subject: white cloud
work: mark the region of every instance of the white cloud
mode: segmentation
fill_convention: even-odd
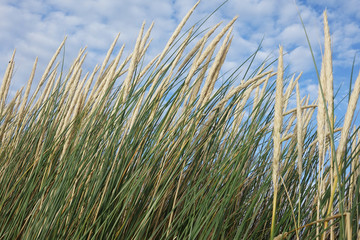
[[[306,43],[306,39],[303,28],[301,25],[302,24],[292,24],[284,29],[280,34],[279,37],[284,45],[291,46],[295,47],[293,46],[305,45]]]
[[[308,80],[304,82],[304,85],[302,89],[303,89],[306,91],[302,93],[305,95],[311,96],[310,97],[310,103],[314,102],[317,98],[318,94],[318,84],[314,83],[310,80]]]
[[[288,63],[290,67],[290,71],[293,72],[302,72],[300,71],[306,72],[314,69],[314,66],[311,54],[308,48],[303,46],[300,46],[289,52],[284,58]]]
[[[65,35],[69,35],[66,45],[66,61],[70,64],[81,47],[88,46],[89,53],[85,66],[90,71],[96,63],[101,63],[109,47],[117,33],[121,33],[118,45],[126,44],[125,55],[131,52],[142,23],[145,19],[148,27],[152,21],[156,21],[151,37],[153,41],[148,54],[153,56],[161,50],[180,20],[197,0],[176,0],[172,1],[162,0],[124,0],[120,1],[100,0],[79,0],[75,2],[71,0],[29,0],[25,1],[15,0],[4,0],[0,5],[0,30],[2,34],[0,41],[0,74],[4,73],[8,61],[14,48],[17,48],[16,61],[16,86],[25,84],[29,75],[35,57],[39,55],[39,75],[43,70]],[[264,41],[255,64],[261,63],[270,54],[273,58],[277,58],[279,44],[283,45],[288,54],[285,58],[285,64],[289,64],[291,73],[295,71],[314,72],[314,68],[304,32],[294,2],[286,0],[230,0],[209,19],[204,28],[224,20],[223,26],[236,15],[240,16],[234,26],[234,38],[224,70],[228,70],[240,64],[257,49],[258,45],[264,36]],[[323,41],[322,18],[322,10],[327,7],[333,43],[335,65],[342,65],[351,61],[360,44],[360,5],[354,0],[350,0],[340,4],[339,1],[315,1],[309,0],[297,2],[317,60],[321,59],[319,46]],[[220,2],[216,0],[207,0],[201,2],[191,18],[187,27],[206,17],[219,6]]]

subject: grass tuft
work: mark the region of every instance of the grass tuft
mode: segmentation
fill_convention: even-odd
[[[15,64],[15,51],[10,60],[0,87],[0,239],[295,239],[326,239],[330,236],[336,239],[359,239],[360,217],[359,203],[360,161],[359,127],[354,126],[353,119],[360,91],[360,74],[355,81],[343,123],[335,121],[330,33],[325,12],[324,17],[325,50],[319,80],[319,99],[309,104],[309,96],[301,96],[298,82],[301,76],[289,78],[283,67],[283,54],[280,46],[276,73],[272,70],[276,61],[264,61],[258,66],[253,66],[259,49],[232,72],[224,73],[222,67],[229,52],[233,36],[232,30],[236,17],[220,29],[221,22],[208,30],[201,30],[203,21],[186,30],[186,22],[195,10],[197,3],[182,20],[161,52],[147,62],[147,50],[151,43],[150,36],[153,25],[143,24],[131,54],[124,56],[124,45],[114,54],[119,34],[115,39],[102,63],[95,66],[92,72],[85,73],[82,66],[86,58],[85,49],[81,49],[68,70],[64,70],[62,60],[59,56],[65,45],[66,38],[59,46],[40,79],[34,79],[37,63],[37,58],[27,84],[10,99],[8,95]],[[292,106],[291,99],[296,93],[296,106]]]

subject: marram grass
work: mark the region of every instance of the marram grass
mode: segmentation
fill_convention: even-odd
[[[319,81],[319,100],[315,103],[309,103],[309,99],[297,84],[300,77],[289,79],[283,69],[281,46],[278,62],[266,62],[257,68],[253,66],[257,51],[240,65],[234,72],[224,74],[221,70],[232,41],[232,28],[235,18],[219,31],[220,23],[207,31],[202,31],[198,24],[187,30],[183,29],[195,6],[179,25],[161,53],[147,62],[145,58],[152,26],[147,30],[142,26],[133,51],[128,57],[123,55],[124,47],[110,60],[117,41],[117,36],[102,64],[94,67],[93,72],[83,73],[82,67],[86,54],[83,48],[67,71],[63,70],[59,55],[64,45],[63,41],[40,79],[34,79],[37,59],[27,84],[10,99],[8,94],[15,63],[15,51],[5,72],[0,89],[0,239],[330,239],[360,239],[360,208],[359,128],[352,123],[360,88],[360,74],[354,85],[344,122],[336,122],[333,103],[331,50],[328,25],[325,14],[325,52]],[[289,110],[289,100],[296,86],[296,107]],[[32,92],[33,82],[39,83]]]

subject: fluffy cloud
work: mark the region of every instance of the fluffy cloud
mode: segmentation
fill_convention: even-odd
[[[195,4],[196,0],[176,0],[172,1],[160,0],[147,1],[143,0],[125,0],[119,1],[101,0],[80,0],[75,2],[70,0],[6,0],[0,3],[0,30],[2,34],[0,41],[0,74],[4,73],[8,61],[14,48],[17,48],[16,61],[16,88],[26,82],[35,57],[39,56],[39,72],[43,71],[47,63],[66,34],[68,38],[66,48],[66,62],[71,62],[77,54],[79,49],[86,46],[89,53],[85,66],[90,71],[95,64],[102,62],[107,50],[117,33],[121,32],[119,45],[126,44],[125,54],[129,54],[132,49],[142,22],[146,21],[148,26],[155,20],[155,24],[152,34],[153,41],[152,46],[149,50],[149,55],[156,55],[163,47],[178,23],[190,8]],[[337,1],[298,1],[296,6],[293,1],[281,0],[245,0],[241,1],[229,0],[205,23],[204,28],[211,26],[216,23],[224,21],[222,26],[236,15],[240,16],[234,26],[234,37],[232,47],[229,53],[229,58],[224,70],[228,70],[243,62],[247,57],[255,51],[264,37],[262,48],[258,55],[257,64],[269,56],[276,58],[279,44],[283,45],[287,53],[286,60],[290,67],[290,71],[303,71],[307,73],[313,72],[313,65],[306,39],[297,11],[298,7],[307,30],[317,60],[321,59],[321,53],[319,45],[323,43],[322,22],[322,12],[327,6],[333,45],[335,66],[350,62],[360,45],[359,6],[355,0],[351,0],[344,3]],[[200,3],[189,22],[188,27],[212,13],[221,3],[216,0],[207,0]]]

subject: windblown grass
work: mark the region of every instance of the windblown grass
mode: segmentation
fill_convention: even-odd
[[[319,102],[310,104],[308,97],[301,97],[297,82],[300,77],[288,79],[283,69],[281,46],[278,64],[270,62],[257,67],[253,66],[257,51],[235,71],[224,75],[221,70],[232,41],[232,28],[235,18],[219,31],[220,24],[203,33],[197,24],[187,31],[182,29],[196,6],[195,5],[176,29],[162,52],[148,63],[144,63],[152,25],[146,32],[143,24],[131,55],[123,57],[124,47],[109,61],[117,41],[117,36],[101,66],[96,66],[92,73],[82,73],[82,67],[86,54],[83,48],[67,72],[62,71],[56,62],[65,42],[63,41],[48,65],[34,92],[30,96],[37,60],[25,89],[18,90],[13,99],[7,100],[15,62],[13,55],[6,70],[0,91],[0,239],[270,239],[314,239],[326,238],[330,235],[338,239],[360,239],[359,182],[359,128],[352,123],[360,88],[360,76],[356,79],[344,123],[334,123],[330,42],[326,42],[319,87]],[[296,105],[295,109],[287,109],[289,100],[296,86]],[[325,14],[325,40],[330,41]],[[313,112],[317,112],[317,121],[313,120]],[[277,67],[277,72],[272,72],[271,67]],[[225,80],[222,84],[218,81],[220,77]]]

